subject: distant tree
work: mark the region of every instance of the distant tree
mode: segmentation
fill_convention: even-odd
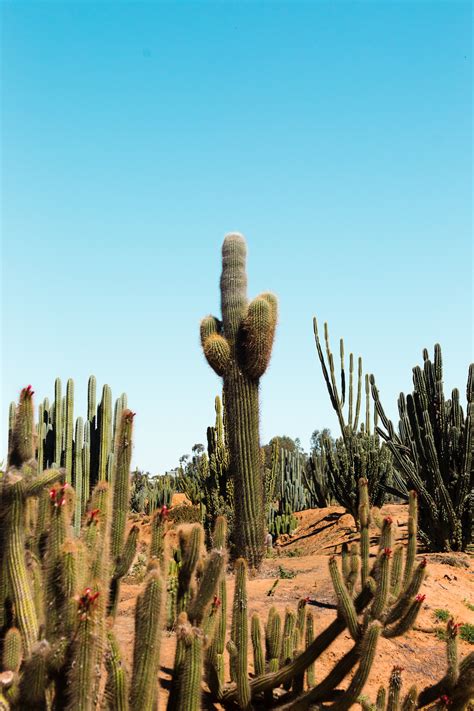
[[[331,432],[329,428],[325,428],[321,430],[317,429],[316,428],[313,432],[310,439],[310,452],[317,455],[321,454],[322,450],[322,443],[324,439],[328,439],[334,441],[331,436]]]
[[[298,437],[295,441],[290,437],[286,435],[281,436],[274,436],[267,444],[262,447],[264,454],[264,464],[265,468],[271,468],[272,451],[273,445],[277,440],[279,444],[279,447],[284,449],[290,452],[296,451],[300,451],[300,441]]]
[[[205,450],[204,444],[198,443],[192,447],[192,450],[193,454],[198,455],[204,452]]]

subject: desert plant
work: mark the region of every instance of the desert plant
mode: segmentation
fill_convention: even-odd
[[[399,419],[398,434],[384,412],[373,374],[371,378],[372,395],[383,426],[376,429],[391,451],[395,465],[404,481],[406,488],[413,488],[418,492],[420,513],[419,528],[420,536],[430,549],[436,551],[465,550],[472,540],[474,508],[474,465],[473,452],[474,430],[474,364],[470,364],[466,391],[467,407],[465,416],[461,406],[459,391],[454,389],[449,400],[444,397],[441,347],[436,344],[434,350],[434,358],[431,362],[427,349],[423,351],[424,368],[417,366],[413,369],[414,391],[409,395],[400,394],[398,402]]]
[[[155,511],[164,506],[170,507],[173,495],[176,489],[176,484],[175,477],[169,474],[152,476],[148,473],[136,469],[132,472],[131,479],[130,508],[133,512],[153,515]]]
[[[115,401],[114,415],[112,418],[112,395],[109,385],[104,385],[100,403],[96,407],[96,380],[94,376],[90,376],[88,383],[87,417],[74,419],[74,380],[68,379],[64,396],[61,380],[56,378],[54,390],[55,396],[52,404],[47,397],[38,405],[38,423],[34,424],[33,455],[36,459],[38,472],[51,468],[64,468],[66,483],[74,487],[76,494],[74,525],[76,536],[79,532],[82,518],[92,489],[99,480],[110,480],[112,472],[114,445],[121,412],[126,408],[127,395],[123,394]],[[9,452],[13,444],[11,440],[17,409],[12,402],[9,414]]]
[[[160,637],[166,607],[165,572],[175,558],[168,559],[163,541],[165,515],[162,510],[154,516],[147,577],[136,605],[134,653],[130,679],[113,631],[114,578],[126,570],[134,535],[125,540],[123,520],[128,507],[126,479],[133,417],[129,410],[122,411],[118,426],[114,483],[122,490],[113,494],[116,510],[112,513],[112,490],[107,481],[97,483],[79,538],[72,538],[74,490],[64,482],[65,470],[55,469],[36,474],[32,454],[32,393],[26,389],[21,396],[12,434],[12,463],[0,483],[1,537],[0,566],[2,626],[0,681],[0,700],[4,708],[14,711],[29,708],[60,711],[91,711],[96,708],[155,711],[157,705]],[[226,597],[224,573],[226,534],[225,519],[217,518],[212,550],[207,554],[203,545],[204,532],[200,523],[180,529],[175,601],[177,644],[168,708],[198,711],[205,678],[213,700],[229,708],[271,707],[277,688],[281,708],[296,711],[331,701],[335,711],[349,709],[358,699],[371,670],[379,637],[394,638],[412,627],[425,596],[419,592],[425,576],[426,559],[416,563],[417,497],[410,493],[407,547],[394,546],[391,518],[381,520],[380,540],[373,564],[369,557],[369,532],[370,512],[367,481],[361,478],[359,495],[360,545],[354,544],[340,562],[333,555],[328,564],[338,603],[337,618],[316,637],[303,599],[295,612],[288,608],[283,622],[275,608],[270,608],[264,637],[260,621],[248,618],[246,585],[248,565],[242,558],[236,562],[233,610],[229,645],[232,681],[224,685],[223,658],[226,633]],[[455,625],[449,629],[448,673],[439,684],[423,690],[418,699],[435,701],[448,693],[455,704],[461,679],[464,695],[472,680],[472,658],[458,662]],[[353,646],[335,664],[326,677],[314,684],[313,663],[347,627]],[[25,514],[30,500],[38,496],[48,504],[48,516],[38,515],[31,535],[29,519]],[[249,632],[257,671],[253,678],[249,675],[248,641]],[[342,693],[338,685],[351,674],[351,680]],[[107,670],[105,685],[100,684],[101,671]],[[34,538],[45,535],[41,546]]]
[[[326,429],[322,432],[315,431],[313,434],[314,440],[314,445],[306,463],[303,473],[306,486],[310,494],[313,505],[320,507],[329,507],[333,501],[332,486],[328,479],[327,462],[326,449],[332,449],[335,445],[331,438],[329,430]]]
[[[26,387],[21,393],[13,424],[8,469],[0,484],[1,537],[0,566],[1,591],[0,608],[2,619],[2,668],[13,673],[4,686],[5,708],[18,709],[28,708],[47,709],[52,704],[57,711],[68,710],[88,711],[96,707],[99,691],[99,681],[107,640],[107,608],[114,609],[114,586],[127,571],[133,557],[136,544],[136,530],[132,529],[125,541],[125,522],[128,509],[128,483],[132,412],[122,411],[117,424],[117,450],[114,501],[115,524],[111,526],[111,500],[108,482],[99,482],[92,495],[91,505],[79,537],[73,537],[72,521],[75,509],[74,491],[66,480],[67,468],[55,468],[41,471],[34,459],[34,420],[32,390]],[[29,506],[38,497],[37,506]],[[140,656],[140,663],[150,664]]]
[[[352,514],[357,525],[359,504],[358,497],[358,481],[361,476],[368,478],[369,496],[372,505],[382,506],[385,495],[385,486],[390,482],[392,467],[391,456],[388,450],[381,442],[377,433],[373,434],[372,429],[368,375],[365,376],[365,422],[359,424],[362,398],[362,359],[358,357],[357,382],[357,395],[354,403],[354,358],[352,352],[349,357],[349,382],[347,386],[343,338],[340,341],[340,392],[337,383],[333,354],[331,350],[327,323],[323,324],[326,353],[326,359],[320,342],[317,321],[314,317],[313,326],[317,352],[332,406],[336,413],[342,435],[334,444],[327,435],[322,438],[324,452],[326,456],[325,471],[327,486],[334,498]],[[377,427],[377,414],[375,410],[373,425]],[[344,411],[347,393],[347,416]]]
[[[224,401],[230,458],[230,471],[234,484],[235,517],[240,522],[235,531],[236,554],[247,560],[252,567],[258,568],[263,558],[265,549],[265,532],[263,474],[260,455],[259,434],[259,382],[267,367],[270,359],[277,319],[277,301],[274,295],[267,293],[262,294],[249,303],[247,299],[247,278],[245,269],[246,245],[244,238],[238,234],[228,234],[225,239],[222,250],[221,301],[222,321],[213,316],[207,316],[201,323],[201,343],[208,363],[223,380]]]
[[[405,695],[402,695],[402,676],[403,668],[399,666],[394,667],[391,673],[388,688],[380,686],[375,704],[370,703],[364,696],[359,700],[364,711],[410,711],[424,707],[462,711],[468,708],[474,694],[474,653],[469,654],[463,660],[459,659],[457,640],[459,633],[459,627],[451,617],[447,622],[446,631],[444,637],[446,641],[447,667],[446,673],[440,681],[426,686],[419,695],[416,686],[412,686]],[[433,706],[434,701],[438,703]]]

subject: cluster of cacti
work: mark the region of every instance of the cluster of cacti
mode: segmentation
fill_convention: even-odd
[[[2,649],[2,681],[5,709],[48,708],[85,711],[96,707],[100,688],[100,676],[108,644],[112,646],[109,662],[113,667],[118,654],[117,648],[107,631],[116,610],[120,580],[126,574],[135,554],[138,530],[133,526],[126,536],[126,523],[129,504],[129,480],[133,413],[125,408],[118,417],[112,482],[100,481],[93,490],[90,505],[79,536],[74,536],[73,525],[76,493],[68,481],[66,468],[41,469],[35,459],[33,393],[29,387],[22,390],[12,426],[8,468],[0,483],[1,540],[0,553],[0,641]],[[158,669],[144,659],[145,650],[141,650],[141,635],[137,633],[134,672],[141,664],[154,679]]]
[[[214,526],[218,516],[225,516],[227,521],[229,536],[233,539],[234,519],[234,504],[233,483],[229,472],[230,458],[227,440],[227,435],[221,400],[217,395],[215,401],[215,426],[207,428],[208,476],[203,480],[205,509],[204,525],[208,537]]]
[[[430,361],[427,349],[423,351],[424,366],[413,368],[413,394],[399,395],[398,406],[400,419],[397,433],[383,410],[373,376],[371,376],[372,393],[383,428],[377,428],[393,456],[394,463],[407,488],[414,488],[418,491],[420,510],[420,534],[431,550],[465,550],[472,540],[474,515],[474,364],[470,364],[466,391],[467,407],[465,416],[460,403],[459,389],[453,389],[450,400],[445,398],[443,386],[443,373],[441,347],[437,344],[434,349],[434,361]]]
[[[238,658],[239,646],[231,633],[230,654],[234,672],[234,682],[224,692],[222,698],[224,704],[235,700],[240,708],[248,708],[251,702],[269,708],[273,702],[273,689],[283,686],[279,693],[279,707],[286,709],[305,709],[337,698],[334,708],[349,709],[356,701],[362,691],[372,666],[379,636],[393,638],[411,629],[425,596],[419,592],[425,575],[426,560],[416,564],[416,496],[411,494],[409,538],[405,554],[403,545],[393,546],[393,524],[391,518],[385,518],[382,523],[377,556],[371,565],[369,557],[369,527],[370,515],[367,480],[360,480],[360,546],[354,543],[350,551],[344,551],[341,568],[335,556],[330,559],[329,567],[338,602],[338,615],[335,621],[315,638],[312,615],[306,611],[305,601],[301,601],[296,612],[288,610],[283,621],[275,609],[270,609],[265,634],[265,657],[258,621],[252,620],[252,637],[255,677],[249,681],[244,672],[247,668],[247,660]],[[336,664],[326,676],[315,684],[314,662],[346,627],[353,640],[353,646]],[[247,633],[241,610],[246,607],[245,587],[241,572],[236,578],[236,609],[239,615],[232,629],[240,629],[243,636]],[[344,692],[337,692],[338,686],[355,668],[351,680]]]
[[[109,385],[104,385],[100,403],[96,407],[96,377],[90,376],[88,385],[87,417],[74,419],[74,383],[72,379],[68,380],[64,397],[60,378],[55,380],[55,398],[51,405],[47,397],[38,407],[38,423],[34,426],[35,434],[34,443],[38,472],[51,468],[64,468],[66,484],[73,485],[76,493],[75,502],[74,523],[76,534],[79,532],[81,519],[92,489],[98,481],[106,480],[110,481],[112,471],[115,437],[122,410],[127,406],[126,394],[122,394],[115,402],[114,412],[112,414],[112,395]],[[9,464],[15,466],[14,445],[11,440],[14,430],[14,423],[17,409],[14,402],[10,406],[9,429]]]
[[[132,561],[137,543],[137,527],[132,527],[126,537],[126,515],[129,504],[129,471],[133,412],[123,410],[117,432],[113,487],[104,480],[93,489],[90,508],[78,538],[72,536],[71,522],[74,509],[74,490],[64,481],[64,469],[35,472],[31,389],[23,390],[12,431],[12,462],[1,482],[0,572],[1,588],[1,646],[0,701],[4,709],[91,711],[95,708],[154,711],[157,707],[160,640],[166,607],[167,572],[172,568],[166,546],[166,507],[155,513],[152,521],[147,580],[137,600],[132,674],[128,676],[113,628],[120,582]],[[210,553],[205,552],[203,527],[199,524],[180,528],[173,613],[176,617],[176,651],[168,709],[198,711],[205,682],[213,699],[226,707],[272,706],[277,688],[280,708],[297,710],[332,701],[335,711],[349,709],[360,696],[371,669],[380,636],[394,638],[412,627],[425,596],[419,592],[425,575],[426,559],[416,564],[417,497],[410,493],[407,547],[394,544],[391,518],[381,521],[380,541],[373,563],[369,556],[370,513],[367,480],[360,480],[360,544],[343,550],[341,566],[333,555],[328,564],[339,607],[336,619],[316,637],[307,598],[300,602],[296,611],[287,610],[283,620],[276,609],[270,608],[264,631],[257,615],[248,620],[247,563],[242,558],[235,563],[235,583],[230,636],[226,634],[226,590],[225,575],[226,522],[222,516],[217,519]],[[448,673],[438,685],[422,692],[419,699],[435,700],[448,693],[454,701],[462,680],[463,694],[472,684],[472,658],[458,662],[455,644],[448,642]],[[346,628],[354,643],[322,680],[315,677],[314,662]],[[231,682],[225,684],[224,657],[226,648],[229,655]],[[250,675],[248,640],[252,646],[254,675]],[[342,693],[337,689],[348,675],[352,678]],[[455,641],[455,629],[448,629],[448,638]],[[100,683],[102,669],[107,671],[105,684]]]
[[[291,534],[298,526],[298,520],[296,516],[288,510],[286,512],[278,513],[271,507],[267,523],[268,532],[273,536],[278,537],[284,534]]]
[[[312,451],[308,458],[303,473],[306,487],[310,495],[314,506],[321,507],[329,507],[335,499],[332,493],[333,488],[332,481],[330,486],[328,479],[328,471],[326,450],[323,437],[322,442],[321,451]]]
[[[237,555],[246,558],[252,568],[259,568],[265,549],[264,486],[259,439],[259,381],[267,368],[271,355],[277,318],[277,301],[274,295],[267,293],[262,294],[249,303],[247,298],[246,247],[244,238],[238,234],[228,234],[225,239],[222,250],[222,273],[220,283],[222,320],[208,315],[201,323],[200,333],[203,350],[208,363],[223,380],[224,403],[230,461],[229,467],[234,486],[235,517],[239,522],[234,535]]]
[[[131,479],[131,485],[130,508],[133,512],[151,515],[163,506],[170,507],[173,496],[176,490],[176,482],[175,477],[169,474],[153,476],[153,477],[136,469],[132,474]]]
[[[309,508],[314,504],[304,483],[304,469],[306,465],[306,457],[298,451],[289,451],[279,445],[277,439],[272,445],[272,468],[266,470],[266,482],[269,481],[268,494],[273,498],[268,502],[267,511],[267,529],[274,536],[292,533],[298,523],[294,513]]]
[[[373,704],[364,697],[359,700],[363,711],[414,711],[428,706],[439,709],[448,709],[452,711],[461,711],[473,702],[474,690],[474,651],[462,660],[459,659],[457,638],[459,625],[451,618],[447,623],[446,635],[447,669],[445,674],[438,682],[427,685],[419,694],[416,686],[411,686],[405,695],[403,692],[403,667],[395,666],[392,670],[389,681],[388,688],[381,686],[378,691],[376,700]]]
[[[327,362],[320,342],[316,317],[313,323],[316,346],[324,378],[332,406],[337,415],[341,433],[341,437],[333,444],[328,437],[323,438],[323,445],[326,456],[326,475],[327,487],[335,499],[351,513],[357,524],[359,507],[358,494],[358,479],[363,476],[367,478],[369,485],[369,497],[372,505],[380,506],[384,503],[385,487],[391,482],[392,460],[390,453],[377,434],[371,434],[370,392],[368,375],[365,376],[365,423],[359,423],[362,399],[362,359],[358,357],[357,386],[356,396],[354,401],[354,358],[352,352],[349,357],[349,383],[346,382],[344,343],[340,338],[340,391],[337,384],[333,354],[330,347],[327,323],[323,324]],[[374,411],[374,428],[377,428],[377,411]],[[347,420],[344,410],[347,402]],[[314,487],[319,482],[315,478]]]
[[[229,534],[232,539],[234,513],[233,484],[229,471],[230,459],[221,400],[218,395],[215,399],[215,425],[207,428],[207,453],[202,451],[202,445],[195,445],[196,453],[186,465],[179,468],[176,483],[178,490],[186,495],[191,503],[200,507],[201,517],[206,533],[207,542],[209,543],[214,525],[218,516],[225,516],[228,522]]]

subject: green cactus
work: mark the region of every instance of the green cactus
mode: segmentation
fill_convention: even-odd
[[[474,431],[474,364],[470,364],[466,392],[467,405],[465,417],[460,403],[459,390],[453,389],[451,399],[446,399],[443,390],[443,376],[441,347],[436,343],[434,350],[434,360],[430,361],[427,350],[423,350],[424,368],[417,367],[413,369],[414,392],[406,396],[401,393],[398,403],[400,417],[398,434],[384,412],[373,375],[371,378],[372,394],[383,428],[377,429],[392,453],[395,465],[398,471],[401,488],[397,493],[403,497],[409,487],[417,491],[419,501],[419,534],[430,549],[436,551],[465,550],[472,540],[473,526],[473,500],[474,474],[472,446]]]
[[[135,640],[131,692],[131,709],[140,708],[144,711],[153,711],[155,707],[158,689],[157,682],[159,663],[164,587],[158,568],[153,568],[149,574],[145,589],[137,601],[135,621]]]
[[[251,636],[253,652],[254,666],[254,673],[256,677],[260,676],[264,673],[265,669],[264,654],[262,644],[262,636],[260,619],[257,613],[253,613],[251,620]]]
[[[225,571],[223,568],[217,588],[217,598],[215,598],[215,604],[217,608],[217,619],[214,634],[210,645],[209,646],[206,661],[206,676],[209,686],[218,699],[220,698],[224,684],[224,657],[227,621],[226,622],[227,604],[227,592],[225,576]],[[213,545],[216,550],[225,551],[227,544],[227,523],[224,517],[220,516],[216,519],[213,537]]]
[[[184,613],[177,630],[178,645],[181,643],[183,650],[183,657],[178,682],[178,689],[175,708],[181,711],[198,711],[201,707],[201,685],[203,658],[203,649],[204,645],[201,629],[192,627],[187,621]]]
[[[15,627],[10,627],[7,631],[4,638],[3,643],[2,665],[4,670],[18,673],[20,668],[23,656],[23,650],[21,634],[19,629]]]
[[[248,657],[247,659],[248,631],[247,596],[246,586],[247,576],[247,564],[244,558],[240,558],[236,561],[235,568],[235,588],[234,595],[231,640],[235,648],[235,653],[230,655],[234,658],[234,669],[237,686],[237,701],[241,709],[248,709],[250,706],[250,692],[248,674]]]
[[[187,611],[188,619],[193,626],[201,626],[204,617],[211,603],[222,575],[224,567],[225,558],[224,551],[216,549],[210,552],[205,562],[198,589],[188,606]]]
[[[264,555],[264,542],[265,532],[263,475],[260,457],[259,432],[259,406],[258,401],[259,381],[268,366],[271,354],[277,317],[277,300],[272,294],[262,294],[249,303],[246,296],[247,279],[245,270],[246,246],[244,238],[238,234],[228,234],[225,239],[222,250],[221,301],[222,322],[210,315],[201,322],[201,343],[209,365],[223,378],[224,400],[230,458],[230,470],[234,484],[235,518],[240,522],[235,531],[236,554],[247,559],[251,567],[259,568]]]
[[[135,413],[128,409],[124,409],[121,413],[116,438],[113,481],[113,497],[112,508],[113,512],[111,528],[111,556],[114,566],[109,602],[109,614],[116,615],[121,578],[127,573],[135,555],[138,535],[138,528],[133,532],[133,527],[125,544],[126,525],[130,495],[130,465],[132,453],[132,440],[133,424]]]
[[[107,673],[107,679],[105,691],[105,700],[109,711],[129,711],[129,684],[127,675],[118,643],[111,629],[107,634],[108,644],[108,649],[105,658],[105,662]]]
[[[65,410],[64,439],[64,467],[66,471],[66,482],[72,485],[73,455],[74,414],[74,383],[72,379],[68,379],[66,389]]]
[[[112,397],[109,385],[103,385],[102,398],[98,409],[97,422],[97,426],[99,434],[98,453],[98,481],[109,480],[107,477],[109,455],[111,451],[112,435]]]
[[[314,640],[314,617],[311,611],[306,612],[306,631],[305,648],[308,649]],[[309,688],[313,687],[315,684],[315,666],[314,662],[309,664],[306,670],[307,684]]]
[[[368,375],[365,376],[365,393],[366,397],[365,422],[359,425],[362,399],[362,359],[358,358],[357,387],[356,401],[354,407],[354,360],[352,352],[349,359],[349,384],[347,389],[345,368],[344,341],[340,339],[340,374],[341,386],[339,391],[335,371],[334,356],[331,350],[327,323],[323,324],[326,354],[325,359],[319,336],[317,321],[314,317],[313,325],[316,347],[326,385],[332,406],[337,415],[342,437],[334,443],[326,436],[321,439],[325,454],[325,467],[326,483],[333,497],[353,515],[356,524],[358,524],[359,503],[358,498],[358,481],[362,476],[368,479],[370,504],[381,507],[385,497],[385,487],[390,484],[392,473],[392,457],[387,447],[380,443],[380,435],[371,433],[370,392]],[[377,410],[373,414],[374,428],[377,428]],[[343,410],[347,403],[347,415]]]
[[[8,455],[8,468],[14,467],[19,469],[27,462],[31,461],[34,457],[34,415],[33,396],[34,392],[29,384],[27,387],[22,389],[18,405],[15,411],[13,418],[10,412],[10,443]]]
[[[80,532],[83,507],[83,495],[84,483],[83,460],[82,450],[84,435],[84,427],[82,418],[78,417],[76,421],[74,444],[73,451],[74,451],[73,466],[73,484],[75,492],[74,530],[77,537]]]

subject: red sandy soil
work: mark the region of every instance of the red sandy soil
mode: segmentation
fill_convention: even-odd
[[[249,616],[256,611],[265,622],[269,607],[273,605],[283,614],[287,606],[294,610],[302,597],[309,596],[311,602],[335,604],[335,598],[328,570],[328,557],[335,552],[340,552],[342,543],[359,540],[352,517],[336,506],[323,509],[309,510],[298,514],[299,526],[291,536],[282,537],[274,549],[275,557],[266,559],[259,574],[248,581],[248,606]],[[426,598],[414,630],[397,639],[380,639],[371,675],[364,691],[373,701],[380,683],[387,684],[392,667],[398,665],[403,667],[403,687],[406,691],[415,683],[419,690],[441,678],[446,670],[446,658],[445,643],[436,636],[435,629],[444,629],[444,624],[435,622],[434,609],[447,609],[457,622],[468,622],[474,625],[474,615],[465,602],[474,603],[474,572],[473,557],[466,554],[428,554],[427,576],[422,588]],[[132,658],[135,599],[143,585],[123,583],[121,590],[121,599],[115,629],[129,666]],[[348,633],[342,633],[316,663],[316,679],[322,679],[352,644]],[[396,537],[400,542],[406,539],[407,506],[390,504],[382,508],[381,514],[391,516],[396,524]],[[162,678],[165,683],[170,677],[165,671],[173,667],[175,640],[174,632],[164,632],[161,647]],[[315,606],[307,607],[314,611],[316,635],[328,626],[336,616],[334,609]],[[279,566],[297,573],[293,579],[280,579],[273,596],[266,596],[278,574]],[[229,631],[230,627],[234,578],[230,571],[227,576],[228,603],[227,607]],[[142,522],[140,540],[144,550],[149,539],[149,524]],[[459,639],[459,649],[461,658],[473,650],[472,645]],[[373,551],[377,542],[377,529],[373,528]],[[168,693],[163,687],[160,693],[164,700]],[[252,654],[249,650],[250,671],[252,671]],[[420,552],[418,560],[426,555]]]

